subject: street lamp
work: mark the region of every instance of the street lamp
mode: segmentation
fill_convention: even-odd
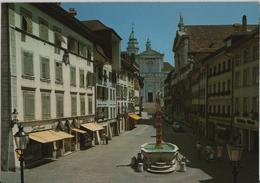
[[[227,145],[227,149],[230,161],[232,162],[233,168],[233,183],[237,183],[237,178],[238,170],[240,162],[242,156],[242,152],[243,150],[241,146],[236,146],[228,144]]]
[[[24,183],[24,172],[23,168],[24,156],[24,152],[26,148],[28,141],[29,143],[29,138],[27,134],[23,131],[23,127],[20,125],[17,127],[19,128],[18,132],[14,135],[15,141],[17,147],[16,151],[17,155],[19,158],[21,170],[21,183]]]

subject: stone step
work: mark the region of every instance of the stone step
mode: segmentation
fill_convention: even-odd
[[[171,165],[159,165],[161,166],[155,165],[151,165],[150,169],[157,170],[165,170],[171,168]]]
[[[170,173],[174,171],[175,171],[175,167],[171,167],[171,168],[164,170],[157,170],[149,168],[146,170],[151,173],[161,174],[165,174]]]
[[[155,162],[155,165],[160,166],[167,165],[166,162]]]

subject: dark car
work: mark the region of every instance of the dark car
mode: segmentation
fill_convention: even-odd
[[[184,123],[182,122],[174,122],[172,126],[173,130],[177,132],[184,132]]]

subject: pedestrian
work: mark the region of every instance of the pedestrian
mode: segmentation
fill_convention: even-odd
[[[211,149],[212,149],[210,145],[208,145],[210,144],[206,145],[205,149],[206,153],[206,160],[208,161],[210,158]]]
[[[102,144],[105,144],[106,133],[104,131],[102,134]]]
[[[218,145],[217,148],[217,159],[221,160],[220,159],[222,158],[223,152],[223,146],[222,145]]]
[[[109,141],[108,135],[105,136],[106,144],[108,144],[108,139]]]
[[[202,145],[201,145],[199,141],[198,141],[196,145],[197,153],[198,160],[200,160],[201,156]]]

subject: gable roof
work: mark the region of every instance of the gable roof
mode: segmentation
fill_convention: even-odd
[[[185,26],[185,34],[179,34],[182,32],[177,31],[176,36],[174,41],[173,50],[177,45],[177,39],[181,39],[183,36],[187,36],[189,40],[189,52],[213,52],[218,49],[224,46],[225,44],[224,39],[230,35],[235,32],[233,25],[189,25]],[[256,25],[246,25],[249,30],[253,29]]]

